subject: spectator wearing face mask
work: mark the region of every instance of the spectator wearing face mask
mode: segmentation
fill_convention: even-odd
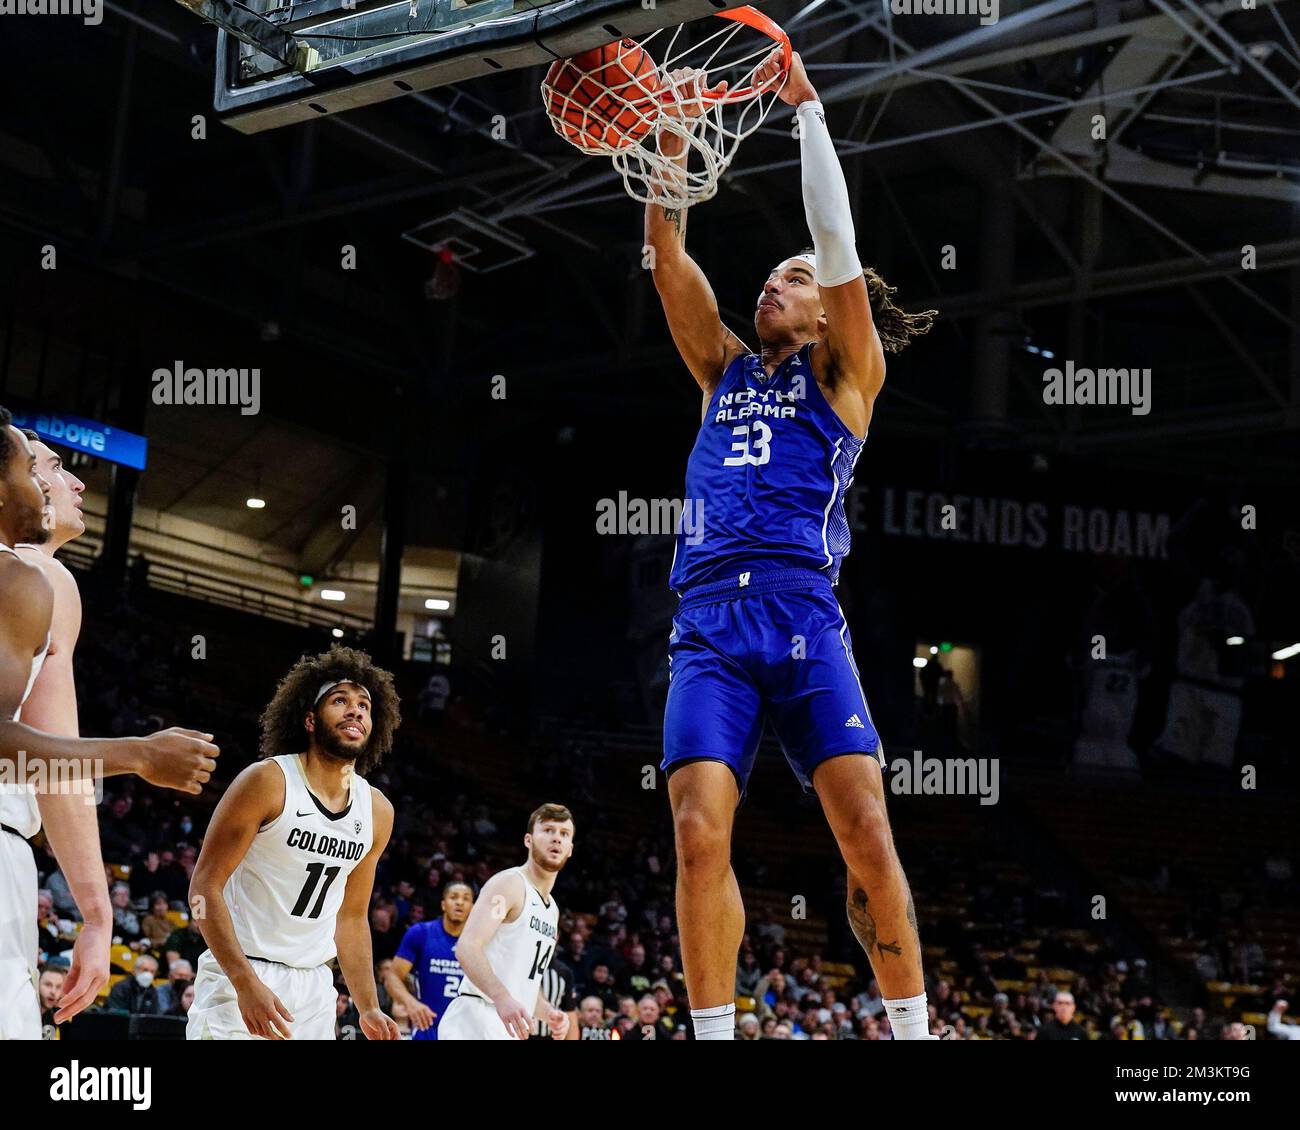
[[[129,1013],[133,1015],[160,1016],[171,1011],[172,1004],[171,989],[166,985],[156,986],[154,982],[158,971],[158,962],[151,955],[142,954],[137,957],[133,967],[133,974],[119,981],[110,992],[106,1006],[109,1010]]]
[[[187,989],[192,987],[195,975],[193,968],[188,961],[181,959],[169,964],[167,974],[170,991],[171,1003],[168,1011],[170,1015],[181,1016],[187,1015],[188,1009],[182,1007],[182,1000]]]

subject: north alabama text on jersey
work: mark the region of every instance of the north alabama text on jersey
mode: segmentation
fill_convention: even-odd
[[[796,403],[805,399],[802,377],[795,377],[789,392],[772,389],[757,390],[745,389],[720,395],[713,422],[723,423],[761,416],[788,419],[795,418],[797,414]]]

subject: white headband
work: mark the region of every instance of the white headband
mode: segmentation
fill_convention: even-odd
[[[812,268],[815,278],[817,266],[815,253],[811,252],[808,252],[789,257],[792,259],[806,263]]]
[[[345,684],[357,686],[366,697],[367,699],[372,698],[367,688],[348,679],[326,681],[322,684],[314,700],[313,705],[318,704],[323,697],[335,688]]]

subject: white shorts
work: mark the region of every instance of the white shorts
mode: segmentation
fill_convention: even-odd
[[[458,997],[449,1004],[438,1024],[438,1041],[455,1040],[517,1040],[507,1030],[492,1004],[478,997],[465,995]]]
[[[37,920],[37,873],[32,850],[25,840],[8,832],[0,831],[0,1040],[40,1040],[42,1035],[36,968],[39,951]]]
[[[311,969],[301,969],[261,960],[249,959],[259,980],[271,990],[294,1018],[290,1028],[291,1038],[297,1040],[336,1040],[336,994],[330,969],[324,965]],[[210,952],[206,950],[199,958],[194,985],[195,997],[187,1016],[186,1040],[238,1040],[267,1039],[249,1034],[240,1012],[235,989]]]

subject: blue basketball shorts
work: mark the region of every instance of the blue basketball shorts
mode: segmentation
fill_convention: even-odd
[[[740,573],[736,578],[696,587],[683,594],[669,639],[670,682],[664,721],[664,757],[661,768],[668,772],[692,760],[718,760],[731,767],[743,797],[753,767],[765,717],[770,720],[789,764],[805,790],[811,789],[812,773],[821,762],[840,755],[857,753],[875,756],[885,768],[883,748],[869,712],[854,659],[848,626],[827,576],[812,570],[788,570],[764,573]]]

